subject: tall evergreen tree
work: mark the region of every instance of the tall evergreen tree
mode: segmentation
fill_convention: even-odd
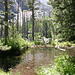
[[[38,10],[38,7],[34,7],[37,5],[42,3],[35,3],[36,0],[26,0],[26,4],[32,12],[32,40],[34,40],[34,29],[35,21],[34,23],[35,19],[35,11],[33,10]]]
[[[5,31],[4,32],[5,32],[5,44],[7,44],[7,41],[8,41],[8,27],[10,27],[8,26],[8,17],[10,13],[9,9],[10,9],[10,5],[13,4],[13,1],[10,0],[2,0],[0,2],[2,5],[1,8],[4,9],[4,17],[6,18],[3,21],[5,21],[3,22],[5,26]],[[2,15],[1,16],[2,16]],[[4,22],[5,22],[5,23]]]
[[[75,29],[75,19],[74,21],[75,15],[75,0],[49,0],[48,4],[51,4],[53,6],[55,18],[56,18],[56,24],[59,23],[60,23],[60,29],[59,27],[61,34],[62,32],[63,37],[67,39],[68,40],[70,38],[75,37],[75,31],[74,33]],[[67,35],[66,36],[66,34],[67,34]]]

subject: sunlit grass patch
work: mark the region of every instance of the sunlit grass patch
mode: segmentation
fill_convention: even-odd
[[[36,69],[35,70],[37,74],[38,75],[75,75],[75,57],[74,56],[70,57],[68,55],[64,54],[65,55],[62,55],[56,58],[56,62],[55,62],[54,66],[50,67],[47,67],[43,66],[39,67]]]
[[[0,75],[14,75],[12,71],[13,70],[11,70],[7,72],[6,72],[1,69],[0,70]],[[21,75],[19,71],[16,72],[18,73],[14,73],[17,75]]]
[[[4,72],[4,71],[0,69],[0,75],[13,75],[11,71],[8,72]]]

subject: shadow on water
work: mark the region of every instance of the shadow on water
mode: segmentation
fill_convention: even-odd
[[[0,51],[0,69],[2,69],[6,72],[10,71],[10,69],[15,67],[15,66],[21,62],[21,55],[27,51],[28,50],[24,51],[26,50],[23,51],[19,52],[21,51],[14,52],[16,51]]]

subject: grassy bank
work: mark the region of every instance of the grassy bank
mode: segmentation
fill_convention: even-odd
[[[64,55],[57,57],[55,61],[56,61],[54,65],[55,66],[47,67],[43,66],[39,67],[35,70],[37,74],[38,75],[75,75],[75,56],[69,57],[68,55],[64,54]]]

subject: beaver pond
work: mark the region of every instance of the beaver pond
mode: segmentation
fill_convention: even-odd
[[[52,48],[47,48],[43,47],[45,48],[30,48],[25,51],[22,55],[18,56],[0,56],[1,60],[0,58],[0,68],[5,69],[3,70],[7,72],[7,70],[8,72],[11,67],[12,69],[13,75],[16,75],[17,72],[20,72],[21,75],[37,75],[35,72],[35,68],[38,68],[36,67],[44,65],[47,66],[49,64],[53,64],[54,62],[55,57],[64,54],[62,53],[67,53],[69,55],[75,55],[75,50],[70,50],[62,51],[58,49]]]

